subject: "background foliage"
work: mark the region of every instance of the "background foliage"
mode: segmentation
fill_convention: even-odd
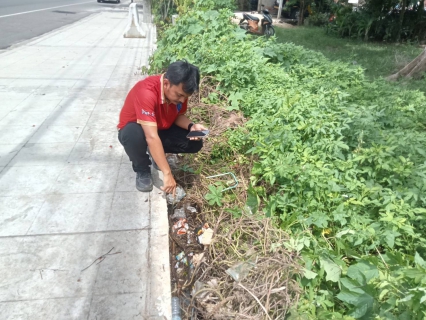
[[[401,0],[367,0],[357,11],[353,11],[351,6],[345,0],[335,3],[331,1],[332,12],[335,16],[335,20],[327,26],[329,31],[343,37],[361,38],[365,40],[394,41],[426,41],[426,13],[423,1]]]
[[[204,77],[226,98],[213,93],[205,102],[220,104],[229,110],[239,110],[250,119],[244,126],[226,131],[227,142],[215,145],[210,161],[221,162],[226,171],[245,154],[255,156],[247,205],[277,219],[277,224],[291,235],[291,240],[274,245],[294,249],[302,255],[305,265],[304,277],[299,280],[305,291],[301,303],[293,309],[289,319],[423,319],[426,315],[426,238],[426,101],[423,93],[412,91],[396,91],[393,86],[379,80],[372,82],[366,80],[361,69],[330,61],[320,54],[289,43],[278,44],[274,41],[248,36],[230,22],[231,11],[224,9],[217,10],[214,0],[194,1],[194,10],[188,10],[178,21],[177,25],[166,30],[151,61],[151,73],[161,72],[171,62],[184,58],[200,67]]]

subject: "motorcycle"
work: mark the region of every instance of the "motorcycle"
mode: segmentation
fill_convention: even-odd
[[[243,19],[240,20],[239,25],[242,29],[246,30],[249,33],[263,35],[267,37],[273,36],[275,33],[274,27],[272,25],[273,22],[272,17],[267,9],[262,10],[263,19],[259,19],[258,17],[251,15],[247,13],[243,13]],[[260,20],[260,26],[258,25]]]

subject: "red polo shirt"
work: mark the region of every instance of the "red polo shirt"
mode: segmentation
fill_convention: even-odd
[[[136,122],[142,125],[155,126],[160,130],[168,129],[174,122],[178,116],[178,115],[185,114],[187,109],[187,100],[182,104],[169,104],[165,101],[165,97],[163,91],[163,75],[153,75],[155,76],[150,76],[139,82],[131,89],[127,96],[120,114],[119,120],[118,129],[122,129],[128,122]]]

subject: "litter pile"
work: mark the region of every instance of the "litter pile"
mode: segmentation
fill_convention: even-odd
[[[187,203],[179,203],[185,194],[182,188],[178,186],[175,198],[169,197],[167,199],[169,206],[169,210],[170,242],[170,258],[172,289],[172,293],[174,302],[173,309],[174,319],[180,319],[180,309],[185,307],[185,300],[180,299],[180,308],[175,307],[177,299],[182,298],[190,294],[202,262],[205,262],[205,251],[212,240],[213,232],[208,223],[202,223],[197,220],[197,208]]]
[[[283,319],[290,308],[297,303],[300,291],[295,277],[301,273],[297,254],[285,248],[288,238],[284,231],[275,227],[270,219],[242,211],[240,218],[223,210],[218,216],[212,213],[201,214],[198,206],[181,200],[169,206],[172,295],[179,298],[183,319]],[[178,193],[184,195],[183,188]],[[208,224],[200,219],[209,220]]]
[[[173,292],[179,295],[184,291],[188,289],[193,285],[196,273],[201,262],[204,261],[204,252],[207,247],[212,242],[213,232],[208,223],[202,223],[197,220],[197,209],[187,203],[179,204],[174,208],[171,198],[167,200],[170,206],[168,210],[173,212],[169,217],[170,233],[169,233],[171,241],[170,245],[171,251],[172,282],[174,285]],[[176,194],[184,195],[183,190],[179,186]],[[179,200],[179,195],[175,197]]]
[[[296,280],[302,272],[298,254],[285,246],[289,241],[288,235],[270,218],[243,209],[239,213],[234,204],[224,202],[219,206],[209,206],[204,196],[209,192],[208,187],[214,183],[208,178],[227,179],[229,175],[224,176],[225,171],[233,170],[232,181],[221,191],[225,194],[241,200],[240,204],[243,208],[247,197],[251,165],[230,164],[226,166],[219,162],[215,165],[209,160],[219,142],[226,138],[224,134],[226,130],[240,126],[245,120],[241,114],[228,111],[219,106],[205,105],[201,99],[216,91],[213,86],[207,84],[208,79],[203,79],[203,85],[198,96],[192,95],[189,111],[191,120],[199,122],[206,122],[210,130],[210,136],[204,143],[203,149],[196,155],[175,158],[174,178],[184,189],[180,188],[175,199],[169,197],[170,258],[174,319],[207,319],[211,320],[234,319],[284,319],[290,308],[296,305],[299,298],[300,289]]]

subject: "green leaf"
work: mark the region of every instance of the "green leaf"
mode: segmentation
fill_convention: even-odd
[[[341,272],[341,271],[340,267],[329,258],[321,254],[320,258],[320,262],[326,273],[326,280],[329,281],[338,282],[340,278]]]
[[[205,195],[205,199],[209,201],[207,202],[211,205],[215,205],[216,203],[219,207],[220,206],[223,204],[221,203],[222,197],[222,193],[223,187],[221,186],[216,187],[212,185],[211,185],[208,187],[210,192]]]
[[[318,274],[305,268],[303,268],[303,274],[305,278],[310,279],[314,279]]]
[[[201,25],[195,24],[193,25],[192,25],[187,29],[190,34],[196,35],[200,33],[203,29],[203,27]]]
[[[366,261],[365,261],[360,260],[357,264],[353,265],[350,266],[347,271],[347,276],[354,280],[355,280],[360,284],[364,285],[368,283],[371,279],[376,278],[379,276],[379,272],[377,267],[370,263]]]
[[[358,300],[356,306],[352,312],[349,315],[357,319],[362,317],[367,314],[368,310],[371,309],[374,301],[373,297],[372,297],[368,295],[362,295]]]
[[[353,293],[364,294],[365,292],[361,287],[361,285],[355,280],[345,277],[343,278],[341,278],[340,281],[341,285],[343,286],[349,291]],[[342,290],[343,292],[343,289]]]
[[[340,300],[354,306],[354,307],[349,315],[355,318],[360,318],[367,314],[373,307],[374,299],[371,295],[367,293],[360,287],[358,281],[347,278],[343,278],[339,281],[342,284],[343,288],[337,296]]]
[[[232,110],[239,110],[239,100],[242,100],[243,96],[244,95],[240,92],[234,92],[229,95],[228,99],[230,103],[230,105],[227,109],[231,111]]]
[[[414,259],[415,263],[424,268],[426,268],[426,263],[424,259],[422,258],[418,252],[416,252],[415,255]]]
[[[247,191],[247,201],[246,203],[249,208],[250,208],[252,213],[256,213],[257,212],[260,201],[260,200],[256,192],[252,186],[250,186]]]
[[[360,293],[348,291],[349,290],[342,290],[336,297],[342,301],[347,303],[355,305],[361,295]]]
[[[344,230],[343,230],[339,232],[336,234],[336,238],[340,238],[344,235],[349,234],[354,235],[352,234],[356,234],[356,232],[352,230],[348,229]]]
[[[403,270],[404,275],[409,278],[414,279],[415,282],[418,283],[426,283],[426,270],[422,269],[407,269]]]

